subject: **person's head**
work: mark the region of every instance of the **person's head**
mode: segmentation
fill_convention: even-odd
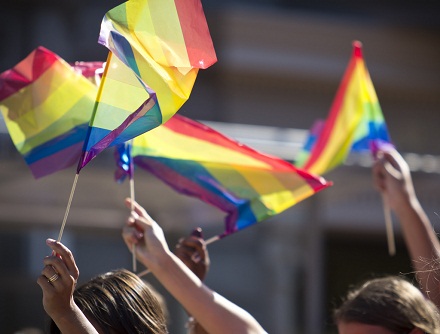
[[[435,305],[424,297],[420,290],[404,279],[399,277],[386,277],[369,280],[358,288],[348,292],[348,294],[340,307],[334,311],[334,319],[337,325],[340,334],[350,334],[355,332],[354,328],[356,328],[356,333],[378,333],[379,329],[384,334],[421,334],[423,333],[434,334],[440,333],[440,319],[439,312]]]
[[[133,273],[124,269],[109,272],[98,276],[77,288],[73,295],[75,302],[89,320],[101,334],[127,334],[134,333],[163,334],[168,333],[165,314],[162,302],[158,298],[156,291],[152,289],[149,285]],[[60,333],[53,322],[51,324],[50,333]]]

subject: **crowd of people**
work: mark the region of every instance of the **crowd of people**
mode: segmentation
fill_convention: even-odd
[[[404,239],[408,249],[416,275],[418,287],[400,275],[372,279],[349,291],[340,306],[334,310],[334,320],[339,334],[423,334],[440,334],[440,282],[436,270],[440,254],[440,244],[428,218],[417,198],[408,165],[395,149],[380,152],[373,167],[373,183],[400,222]],[[80,274],[73,255],[65,245],[49,238],[46,242],[54,254],[43,259],[44,267],[38,281],[43,293],[43,307],[51,319],[50,333],[168,333],[166,307],[161,297],[150,285],[133,273],[124,269],[114,270],[98,276],[80,286],[75,286]],[[205,285],[203,281],[209,269],[210,263],[209,255],[200,230],[196,230],[189,236],[180,240],[174,252],[170,250],[161,228],[138,203],[126,199],[127,208],[133,208],[122,231],[122,236],[129,250],[134,249],[137,258],[187,311],[189,319],[188,332],[197,334],[210,333],[267,333],[252,315]]]

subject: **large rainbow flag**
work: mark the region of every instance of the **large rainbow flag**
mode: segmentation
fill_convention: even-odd
[[[295,165],[312,173],[321,175],[341,164],[345,161],[350,151],[362,151],[371,150],[372,152],[383,144],[390,143],[390,138],[378,99],[362,55],[361,43],[356,41],[353,44],[353,53],[338,90],[327,119],[324,124],[312,129],[306,143],[296,159]]]
[[[132,155],[135,165],[147,170],[177,191],[183,194],[196,197],[214,206],[227,213],[224,232],[220,237],[228,235],[283,211],[330,185],[325,179],[310,174],[277,157],[266,155],[227,137],[205,125],[176,114],[166,123],[149,132],[133,139]]]
[[[14,144],[30,168],[35,178],[39,178],[71,166],[78,162],[92,112],[97,91],[97,87],[57,55],[42,47],[38,47],[23,60],[11,69],[0,74],[0,108],[10,135]]]
[[[98,93],[95,109],[91,120],[88,134],[84,147],[84,153],[78,165],[78,172],[101,151],[107,147],[121,144],[126,141],[154,128],[164,123],[175,114],[189,97],[199,69],[207,68],[217,60],[200,0],[130,0],[108,11],[102,22],[99,42],[110,50]]]

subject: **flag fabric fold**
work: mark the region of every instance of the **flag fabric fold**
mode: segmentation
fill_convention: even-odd
[[[157,128],[134,139],[132,149],[132,155],[135,165],[147,170],[178,192],[187,195],[195,197],[226,212],[225,229],[221,237],[228,235],[283,211],[330,185],[325,179],[308,173],[279,158],[261,153],[247,146],[233,140],[205,125],[176,114],[168,122]]]
[[[216,62],[216,56],[200,0],[130,0],[107,12],[102,22],[99,42],[110,50],[98,93],[96,103],[84,149],[84,153],[78,165],[78,172],[99,153],[107,147],[121,144],[164,123],[177,112],[190,96],[199,69],[207,68]]]
[[[362,44],[356,40],[353,44],[353,53],[342,80],[325,123],[318,128],[314,127],[302,150],[295,161],[295,165],[312,173],[321,175],[331,170],[345,161],[350,152],[361,152],[369,150],[374,154],[374,148],[384,144],[390,144],[391,141],[378,99],[362,54]]]
[[[38,47],[23,60],[11,69],[0,74],[0,108],[13,143],[28,165],[34,177],[39,178],[69,167],[77,163],[81,153],[98,88],[57,55],[43,47]]]
[[[131,155],[132,145],[130,140],[122,144],[115,146],[114,157],[116,165],[116,169],[114,175],[115,181],[122,184],[128,175],[129,179],[133,178],[134,170],[134,165],[133,160]]]

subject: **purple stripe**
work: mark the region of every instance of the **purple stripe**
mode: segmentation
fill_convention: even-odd
[[[70,146],[63,150],[49,156],[45,158],[39,160],[29,165],[32,173],[35,178],[40,178],[53,173],[67,168],[77,163],[80,156],[83,144],[82,142]]]

